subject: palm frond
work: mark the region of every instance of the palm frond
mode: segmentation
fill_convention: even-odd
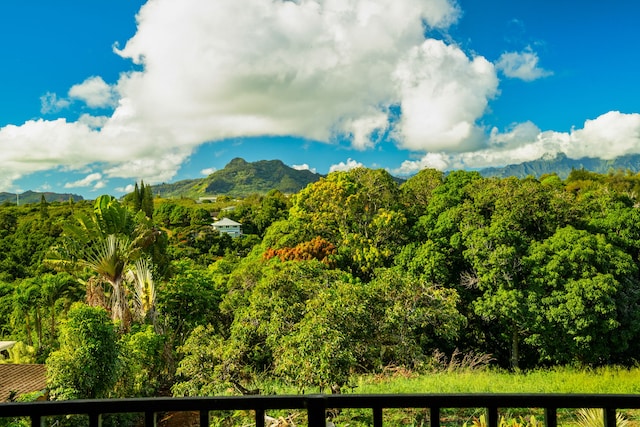
[[[149,315],[155,314],[156,290],[152,275],[152,267],[149,261],[145,258],[141,258],[136,261],[132,269],[127,272],[127,279],[133,286],[135,293],[135,300],[136,312],[140,318],[145,318]]]
[[[86,267],[94,271],[111,282],[118,280],[123,277],[133,249],[130,240],[123,236],[118,236],[111,234],[92,245],[87,251],[85,258],[82,262]]]

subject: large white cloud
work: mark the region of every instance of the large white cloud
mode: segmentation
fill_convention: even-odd
[[[392,0],[324,0],[274,1],[261,0],[204,2],[199,0],[172,1],[158,0],[147,3],[140,12],[138,32],[119,53],[143,65],[145,72],[133,74],[119,83],[119,87],[140,120],[168,123],[175,132],[189,132],[198,141],[249,135],[295,135],[326,142],[337,134],[352,135],[355,147],[366,148],[371,146],[369,135],[388,126],[387,110],[390,105],[402,103],[402,90],[392,76],[406,55],[424,41],[423,24],[444,28],[456,20],[459,12],[454,3],[444,0],[408,0],[400,2]]]
[[[69,106],[71,100],[82,100],[88,107],[114,107],[111,117],[83,115],[77,122],[36,120],[17,126],[0,127],[0,187],[8,188],[15,179],[32,172],[62,167],[79,170],[89,165],[105,179],[116,177],[142,179],[149,183],[169,181],[198,145],[223,138],[264,135],[292,135],[330,143],[338,136],[350,138],[354,149],[372,149],[381,136],[391,136],[400,147],[426,155],[422,161],[405,163],[403,170],[429,165],[475,167],[530,159],[536,153],[563,149],[568,154],[606,152],[597,141],[604,137],[623,152],[640,151],[636,142],[625,139],[638,126],[634,117],[618,114],[605,115],[568,134],[541,132],[531,123],[488,135],[479,122],[490,100],[498,94],[497,68],[481,56],[470,57],[454,44],[425,37],[425,27],[445,30],[461,16],[455,0],[198,0],[149,0],[137,15],[137,33],[116,53],[139,64],[141,70],[123,74],[112,86],[96,75],[70,88],[67,100],[50,93],[42,98],[43,111],[52,112]],[[505,73],[520,73],[520,79],[539,71],[537,56],[527,51],[512,58],[505,56],[498,67]],[[617,125],[617,135],[606,134],[608,125]]]
[[[483,141],[483,131],[474,123],[484,113],[489,99],[496,95],[498,82],[493,65],[481,56],[471,60],[458,48],[430,38],[412,49],[399,65],[394,75],[400,87],[401,95],[402,116],[398,127],[399,141],[403,147],[416,151],[461,151],[477,148]]]
[[[475,120],[482,115],[488,99],[495,94],[497,80],[492,66],[482,58],[469,59],[458,47],[424,38],[425,27],[445,29],[459,18],[460,12],[454,0],[246,0],[242,2],[235,0],[149,0],[139,12],[137,33],[118,54],[141,65],[143,70],[122,75],[116,86],[109,86],[100,76],[92,76],[69,90],[69,100],[81,100],[90,107],[103,108],[118,103],[109,119],[85,116],[77,123],[55,121],[28,123],[16,130],[20,137],[0,137],[5,157],[20,159],[24,167],[4,169],[7,182],[27,172],[60,165],[75,167],[91,163],[106,163],[103,172],[108,177],[144,178],[148,182],[169,180],[198,144],[228,137],[264,135],[294,135],[330,143],[337,135],[351,138],[354,148],[365,149],[375,146],[376,137],[390,130],[390,107],[401,106],[403,119],[392,127],[399,144],[416,150],[441,149],[460,150],[476,137]],[[68,106],[68,101],[51,94],[42,103],[50,111]],[[40,165],[27,167],[30,158],[37,151]],[[3,128],[4,135],[15,131]],[[18,139],[23,149],[15,149]]]

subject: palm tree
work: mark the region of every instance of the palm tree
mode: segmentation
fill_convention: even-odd
[[[134,303],[134,315],[141,320],[150,319],[155,328],[156,324],[156,290],[154,281],[152,275],[152,269],[149,260],[145,258],[141,258],[136,261],[132,269],[129,270],[127,276],[128,282],[133,285],[135,298]]]
[[[63,243],[50,249],[45,262],[58,270],[67,271],[81,277],[88,272],[92,275],[92,281],[107,284],[109,289],[111,315],[113,320],[120,321],[124,329],[128,329],[132,318],[127,299],[127,272],[133,269],[135,264],[144,254],[143,249],[154,243],[159,233],[142,214],[134,216],[112,196],[104,195],[96,199],[93,212],[89,215],[80,213],[75,216],[77,223],[64,225]]]

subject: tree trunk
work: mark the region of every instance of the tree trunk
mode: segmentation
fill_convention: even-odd
[[[26,312],[25,319],[25,323],[27,334],[27,345],[31,346],[33,345],[32,338],[31,328],[29,320],[29,316],[30,317],[28,312]]]
[[[42,325],[42,318],[39,307],[36,307],[35,312],[35,322],[36,332],[38,340],[38,348],[42,347],[43,336]]]
[[[112,320],[121,322],[121,327],[125,332],[129,329],[132,319],[126,298],[126,294],[122,278],[119,278],[111,282],[112,288]]]
[[[511,368],[515,370],[519,369],[519,339],[518,332],[514,331],[512,335],[511,361]]]

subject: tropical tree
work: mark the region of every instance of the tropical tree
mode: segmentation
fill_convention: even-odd
[[[637,341],[640,325],[640,287],[637,280],[638,268],[631,257],[619,248],[613,245],[601,234],[594,234],[568,226],[560,229],[552,236],[544,241],[532,245],[530,255],[523,260],[529,272],[528,285],[533,291],[529,298],[530,310],[536,315],[531,323],[532,335],[528,340],[535,344],[542,360],[557,363],[579,362],[593,364],[600,364],[614,361]]]
[[[310,241],[318,236],[338,248],[335,258],[338,267],[367,280],[372,276],[375,268],[391,266],[394,254],[402,247],[407,235],[406,219],[401,208],[398,186],[389,173],[383,170],[373,170],[362,168],[357,168],[347,172],[335,172],[307,187],[295,196],[289,217],[292,229],[298,241],[287,239],[289,248],[306,241]],[[269,236],[265,240],[270,243],[273,239]],[[280,236],[279,242],[286,241]],[[278,224],[279,230],[284,228]]]
[[[134,263],[145,256],[144,250],[152,245],[159,238],[161,233],[155,229],[142,213],[134,216],[113,197],[104,195],[96,199],[93,212],[89,215],[78,213],[75,217],[78,224],[65,224],[62,243],[51,248],[45,262],[57,269],[75,274],[79,277],[86,278],[86,274],[92,275],[100,283],[108,286],[112,319],[123,322],[123,328],[127,328],[131,321],[131,313],[127,298],[127,286],[126,281],[128,272],[133,269]],[[138,270],[144,266],[148,268],[149,264],[140,264]],[[138,276],[143,273],[138,271]]]
[[[464,214],[460,224],[465,260],[469,263],[473,286],[480,291],[473,304],[474,311],[484,319],[499,324],[503,332],[503,339],[510,343],[512,367],[518,367],[520,355],[519,347],[531,323],[531,314],[528,310],[526,302],[531,290],[526,281],[527,274],[523,267],[523,261],[532,242],[548,237],[559,223],[554,217],[558,212],[549,212],[551,193],[537,181],[510,178],[479,180],[474,183],[468,199],[462,204]]]
[[[60,349],[51,353],[47,361],[47,381],[52,399],[57,400],[79,399],[83,398],[88,399],[107,397],[118,378],[118,350],[116,330],[107,313],[104,309],[97,307],[90,307],[81,303],[77,303],[69,310],[67,322],[61,327]]]

